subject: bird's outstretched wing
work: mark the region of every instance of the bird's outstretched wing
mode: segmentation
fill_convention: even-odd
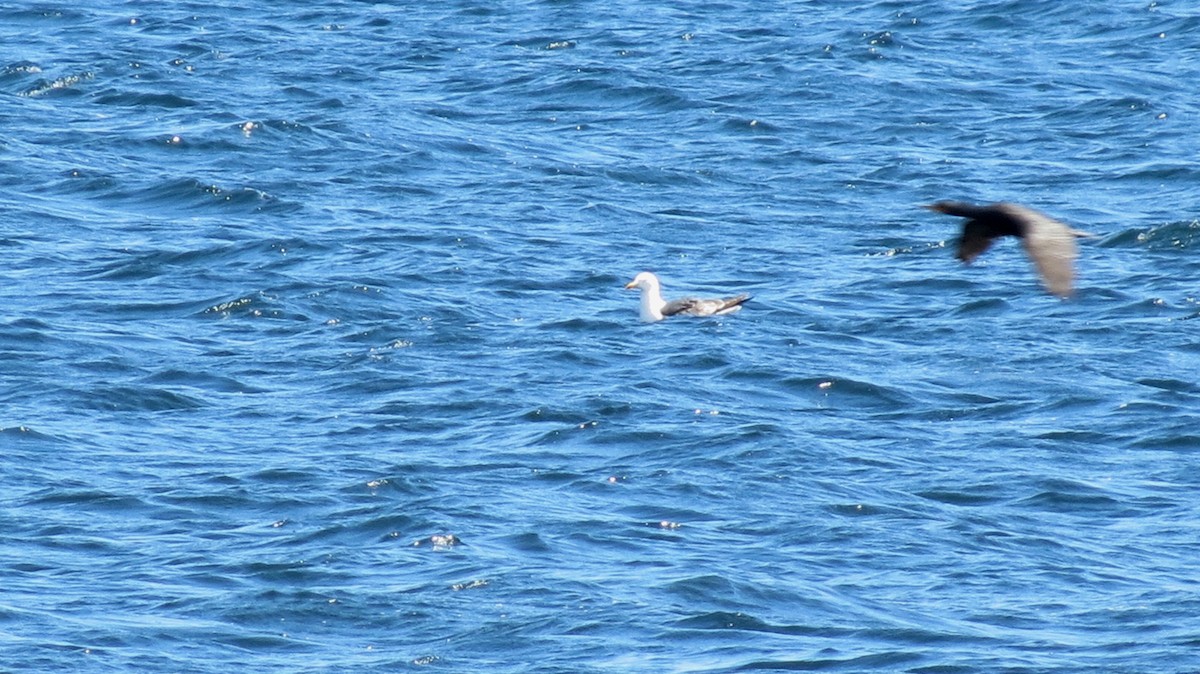
[[[970,220],[963,224],[962,234],[958,244],[956,257],[961,261],[968,264],[990,248],[994,240],[994,235],[989,227],[974,220]]]
[[[1052,293],[1060,297],[1071,296],[1074,277],[1074,264],[1078,254],[1076,241],[1077,233],[1065,224],[1031,209],[1006,203],[1005,208],[1016,218],[1020,219],[1024,225],[1023,246],[1041,277],[1044,286]]]

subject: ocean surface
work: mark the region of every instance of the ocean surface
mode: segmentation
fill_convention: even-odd
[[[209,2],[0,3],[0,672],[529,672],[954,672],[1200,672],[1200,320],[1200,15],[1190,1],[1133,1],[600,3],[584,1],[239,3]],[[953,259],[960,220],[920,208],[937,199],[1022,202],[1096,235],[1081,241],[1076,296],[1063,302],[1044,292],[1017,241],[1002,241],[970,267]],[[753,294],[741,313],[642,324],[627,281],[644,269],[659,273],[667,296]]]

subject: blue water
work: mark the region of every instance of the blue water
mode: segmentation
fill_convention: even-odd
[[[562,0],[496,3],[214,2],[0,3],[0,670],[15,672],[722,672],[784,670],[846,672],[1200,672],[1200,272],[1200,19],[1189,2],[834,2],[602,3]],[[958,220],[919,208],[935,199],[1018,200],[1098,235],[1081,243],[1077,296],[1064,303],[1043,292],[1017,243],[1004,241],[969,268],[952,259]],[[625,282],[646,268],[659,273],[668,295],[753,293],[738,315],[642,324]]]

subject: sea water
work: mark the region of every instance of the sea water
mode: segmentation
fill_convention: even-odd
[[[721,672],[783,670],[849,672],[1189,672],[1200,668],[1200,257],[1200,19],[1188,2],[584,2],[238,3],[2,3],[0,14],[0,670],[15,672]],[[1017,241],[1002,241],[970,267],[952,257],[960,221],[920,208],[937,199],[1023,202],[1096,236],[1081,241],[1076,296],[1063,302],[1044,292]],[[659,274],[667,297],[753,294],[741,313],[641,324],[636,294],[621,287],[643,269]]]

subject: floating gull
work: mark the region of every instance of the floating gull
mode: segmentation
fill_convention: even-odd
[[[741,305],[751,297],[747,293],[733,297],[714,299],[684,298],[668,302],[663,299],[659,280],[652,272],[641,272],[624,288],[628,289],[641,289],[640,318],[646,322],[655,322],[669,316],[680,315],[705,316],[727,314],[741,309]]]
[[[996,238],[1007,236],[1014,236],[1020,238],[1028,255],[1039,272],[1043,284],[1048,291],[1060,297],[1071,295],[1074,273],[1074,262],[1078,255],[1075,237],[1092,236],[1076,230],[1033,209],[1010,203],[999,203],[981,206],[960,202],[940,201],[926,207],[931,210],[968,219],[964,224],[956,255],[958,259],[968,264],[988,249]]]

